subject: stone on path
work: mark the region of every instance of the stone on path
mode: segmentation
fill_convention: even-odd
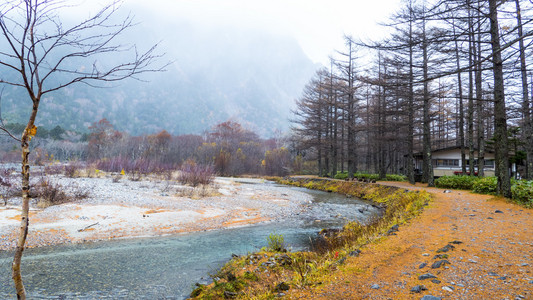
[[[414,287],[409,290],[414,293],[421,293],[421,291],[424,291],[428,289],[423,285],[418,285]]]
[[[451,263],[447,260],[440,260],[435,262],[434,262],[431,267],[432,269],[441,268],[439,267],[444,266]]]
[[[418,278],[419,280],[423,280],[428,279],[437,278],[436,276],[430,273],[426,273],[427,274],[420,275]]]
[[[426,295],[422,297],[421,300],[442,300],[442,298],[433,296],[431,295]]]

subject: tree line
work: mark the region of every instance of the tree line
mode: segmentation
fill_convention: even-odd
[[[220,123],[205,131],[203,135],[172,135],[165,130],[153,134],[138,136],[132,136],[124,132],[118,131],[106,118],[92,124],[88,129],[89,133],[80,133],[67,131],[58,126],[50,131],[43,128],[37,128],[32,149],[34,153],[33,162],[40,165],[44,165],[59,161],[65,162],[72,161],[84,162],[104,166],[113,165],[112,170],[128,169],[131,165],[144,166],[154,169],[176,169],[187,162],[205,166],[212,166],[217,175],[226,176],[233,176],[247,174],[259,174],[283,176],[291,172],[301,172],[302,165],[292,154],[288,146],[289,140],[280,136],[276,138],[262,139],[256,133],[244,128],[239,122],[229,121]],[[19,153],[6,143],[0,153],[4,162],[18,159]],[[8,129],[17,127],[8,125]]]
[[[466,159],[467,154],[479,162],[479,175],[483,176],[483,164],[486,151],[494,151],[499,194],[510,196],[509,157],[524,154],[523,177],[533,179],[532,99],[529,93],[533,80],[531,70],[532,14],[533,4],[529,1],[464,0],[438,1],[404,0],[400,10],[393,15],[385,26],[391,27],[391,34],[381,41],[361,41],[346,35],[344,48],[336,51],[329,67],[319,70],[305,88],[294,112],[294,130],[299,138],[298,148],[309,152],[318,165],[319,175],[334,174],[338,171],[347,171],[351,177],[358,170],[376,172],[383,178],[387,172],[404,174],[414,183],[415,168],[413,155],[418,152],[423,157],[422,180],[433,186],[433,173],[431,159],[433,150],[453,146],[460,146],[463,173],[474,169],[474,159]],[[510,140],[515,142],[515,147],[510,147]]]

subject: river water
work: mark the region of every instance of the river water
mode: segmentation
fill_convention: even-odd
[[[22,267],[24,282],[30,299],[183,299],[188,296],[197,282],[210,283],[209,274],[214,274],[218,268],[230,259],[232,254],[241,255],[256,251],[267,245],[267,238],[271,233],[282,234],[289,249],[300,250],[309,247],[311,240],[320,229],[340,227],[348,221],[356,220],[362,223],[380,212],[368,202],[336,194],[297,188],[293,188],[313,195],[313,200],[307,211],[284,221],[261,224],[246,227],[162,237],[117,240],[91,243],[38,248],[25,250]],[[11,268],[12,252],[0,252],[0,299],[16,298],[11,278]]]

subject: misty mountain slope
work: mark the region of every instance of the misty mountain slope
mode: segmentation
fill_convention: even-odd
[[[103,118],[107,118],[118,129],[132,134],[153,133],[164,129],[174,134],[200,133],[218,123],[231,119],[242,123],[262,135],[267,135],[276,129],[287,129],[290,110],[305,84],[317,68],[305,55],[295,40],[287,37],[277,36],[255,30],[232,26],[204,27],[184,21],[167,24],[164,19],[152,22],[143,22],[127,35],[125,39],[135,41],[141,49],[161,40],[161,51],[166,53],[165,60],[173,61],[166,72],[146,74],[141,81],[131,80],[115,83],[108,88],[94,88],[84,85],[76,85],[48,95],[43,100],[37,120],[37,125],[52,128],[58,125],[70,129],[85,131],[89,125]],[[26,122],[29,109],[24,91],[8,87],[4,93],[2,104],[3,117],[9,122]],[[112,62],[113,57],[103,57],[100,62],[104,64]]]

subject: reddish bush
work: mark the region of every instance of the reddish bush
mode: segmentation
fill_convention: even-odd
[[[200,166],[193,162],[185,162],[181,168],[180,173],[178,177],[178,181],[183,184],[188,184],[194,187],[201,185],[207,185],[213,181],[214,175],[214,171],[213,167],[209,166]]]

